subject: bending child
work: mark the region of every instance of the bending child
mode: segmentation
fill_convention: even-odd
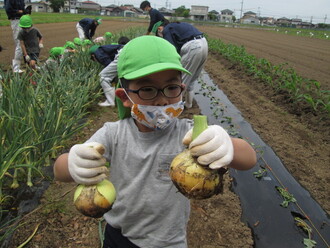
[[[25,61],[28,63],[29,67],[35,70],[36,68],[36,64],[38,60],[40,52],[40,49],[44,47],[43,44],[42,36],[38,29],[34,27],[30,15],[23,15],[20,19],[19,25],[22,29],[18,34],[17,38],[21,41],[20,42]]]

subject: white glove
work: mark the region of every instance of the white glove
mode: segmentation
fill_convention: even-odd
[[[44,45],[41,43],[39,43],[39,47],[40,49],[44,48]]]
[[[26,62],[30,62],[31,60],[31,59],[29,55],[26,55],[25,58]]]
[[[73,146],[70,150],[68,157],[68,168],[71,176],[77,184],[91,185],[96,184],[106,178],[106,174],[108,170],[105,166],[106,160],[102,155],[96,148],[100,148],[104,149],[103,145],[96,142],[90,142],[92,143],[78,144]]]
[[[208,165],[212,169],[217,169],[221,168],[230,164],[233,159],[233,145],[230,137],[226,131],[221,127],[217,125],[211,125],[205,130],[196,138],[192,142],[192,129],[188,131],[183,139],[183,144],[188,145],[192,155],[198,157],[197,160],[201,165]]]

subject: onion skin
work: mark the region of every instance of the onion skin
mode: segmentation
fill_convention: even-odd
[[[211,197],[222,192],[222,176],[225,171],[223,170],[212,170],[207,167],[202,166],[198,164],[197,159],[193,157],[188,149],[186,149],[181,153],[176,156],[173,160],[170,167],[170,176],[174,184],[181,193],[190,199],[206,199]]]
[[[80,185],[78,186],[74,195],[74,203],[77,210],[86,216],[95,218],[99,218],[103,216],[103,214],[111,210],[114,200],[115,202],[116,193],[115,189],[112,183],[108,180],[104,180],[96,185]]]

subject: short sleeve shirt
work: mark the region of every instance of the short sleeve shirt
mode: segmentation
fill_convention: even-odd
[[[91,137],[90,141],[99,142],[105,146],[106,150],[104,155],[110,163],[110,179],[117,191],[117,196],[112,208],[104,217],[113,227],[121,229],[123,235],[136,245],[143,248],[154,247],[186,248],[186,229],[190,211],[190,201],[179,192],[169,177],[169,170],[171,162],[175,156],[184,150],[182,140],[187,131],[192,127],[192,121],[187,119],[176,119],[167,129],[150,132],[139,132],[132,118],[127,118],[116,122],[107,123]]]
[[[22,29],[18,34],[17,38],[22,41],[24,41],[24,44],[26,48],[28,54],[35,53],[40,53],[39,42],[39,40],[43,37],[37,28],[33,28],[28,32],[27,32]]]

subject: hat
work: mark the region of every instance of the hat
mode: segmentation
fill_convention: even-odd
[[[50,49],[49,54],[50,52],[50,57],[55,59],[57,57],[63,54],[64,54],[64,52],[65,48],[63,47],[54,47]]]
[[[101,24],[102,23],[102,19],[97,17],[97,18],[94,19],[96,20],[98,24]]]
[[[101,46],[97,45],[92,45],[94,46],[90,47],[89,51],[89,55],[90,54],[96,53],[94,52]]]
[[[134,79],[149,75],[158,72],[171,69],[181,71],[186,73],[191,74],[189,71],[182,67],[180,55],[177,52],[175,47],[170,43],[166,40],[162,38],[154,36],[141,36],[134,39],[127,43],[122,50],[118,59],[117,69],[119,78],[124,78],[128,80]]]
[[[104,37],[109,38],[113,37],[112,36],[112,33],[110,32],[105,32]]]
[[[73,41],[74,43],[74,44],[78,45],[82,45],[82,42],[80,38],[76,37],[76,39],[75,37]]]
[[[76,47],[74,43],[75,42],[69,41],[67,41],[64,46],[64,48],[67,48],[76,49]]]
[[[163,23],[163,21],[159,21],[154,24],[152,29],[151,32],[156,33],[158,29],[158,27],[162,25]]]
[[[32,24],[32,20],[30,16],[31,15],[23,15],[20,19],[19,23],[19,27],[23,28],[27,28],[31,27],[33,23]]]
[[[88,45],[92,45],[93,44],[91,40],[87,39],[85,39],[84,41],[83,39],[82,45],[85,45],[83,46]]]

